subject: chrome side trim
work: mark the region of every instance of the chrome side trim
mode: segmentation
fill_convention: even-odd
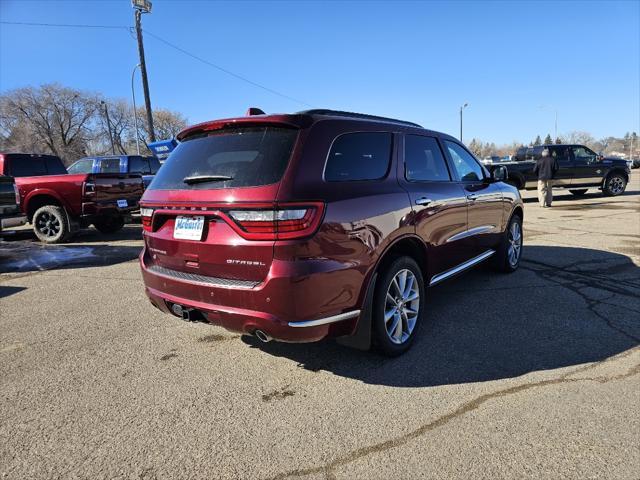
[[[488,250],[482,254],[467,261],[453,268],[442,273],[436,275],[432,277],[428,286],[432,286],[465,270],[471,267],[492,256],[496,252],[493,250]]]
[[[447,243],[455,241],[475,235],[483,234],[484,233],[488,233],[496,229],[496,225],[485,225],[483,226],[475,227],[471,229],[459,233],[454,235],[446,240],[446,244]]]
[[[288,322],[288,327],[311,327],[333,323],[353,318],[359,316],[362,310],[356,310],[354,311],[348,312],[332,316],[314,320],[303,321],[293,322]]]
[[[207,286],[231,288],[238,288],[251,289],[258,285],[261,282],[214,277],[191,273],[178,271],[170,269],[157,265],[152,265],[147,268],[148,271],[156,275],[174,280],[180,280]]]

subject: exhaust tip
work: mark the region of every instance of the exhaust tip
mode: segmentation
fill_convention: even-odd
[[[254,334],[258,339],[264,343],[269,343],[272,339],[272,337],[268,335],[264,332],[261,330],[255,330]]]

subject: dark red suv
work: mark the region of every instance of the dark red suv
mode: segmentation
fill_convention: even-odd
[[[310,342],[333,336],[362,349],[373,344],[389,356],[401,353],[410,346],[425,315],[425,289],[489,258],[500,271],[516,271],[521,256],[523,208],[517,189],[502,182],[506,170],[497,168],[492,177],[468,150],[454,138],[408,122],[360,114],[323,110],[312,110],[294,114],[258,115],[207,122],[188,128],[178,135],[180,142],[144,194],[141,204],[145,246],[140,258],[147,294],[155,307],[187,320],[202,320],[267,341]]]

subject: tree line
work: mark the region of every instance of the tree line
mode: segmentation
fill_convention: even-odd
[[[639,139],[636,132],[628,132],[622,137],[615,137],[611,136],[599,139],[594,138],[590,133],[583,131],[572,131],[553,139],[549,133],[543,140],[539,134],[528,144],[515,141],[509,144],[497,145],[492,142],[487,142],[474,138],[471,141],[468,145],[469,149],[477,156],[481,158],[496,155],[501,156],[512,155],[518,148],[530,145],[565,144],[578,144],[585,145],[596,152],[606,155],[617,154],[623,154],[628,156],[632,148],[634,157],[637,157],[640,151]]]
[[[100,94],[75,89],[56,84],[47,84],[39,87],[26,87],[8,91],[0,96],[0,151],[9,151],[58,155],[68,165],[79,158],[86,156],[112,154],[133,154],[137,153],[136,136],[139,140],[141,155],[151,154],[146,146],[148,139],[144,107],[136,108],[138,123],[136,130],[133,107],[127,100],[107,98]],[[153,114],[154,128],[157,139],[172,138],[187,125],[187,119],[180,113],[164,109],[154,109]]]

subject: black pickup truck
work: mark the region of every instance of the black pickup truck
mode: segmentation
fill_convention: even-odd
[[[554,187],[567,189],[573,194],[577,196],[585,194],[589,188],[598,188],[607,196],[616,196],[623,193],[629,180],[630,170],[629,163],[625,160],[613,158],[605,158],[583,145],[556,144],[525,147],[519,148],[510,162],[484,163],[491,172],[500,165],[506,167],[508,176],[507,182],[521,189],[532,190],[537,188],[537,177],[533,170],[536,160],[540,158],[544,148],[548,148],[552,156],[556,158],[559,166],[559,170],[556,175]]]
[[[21,213],[20,206],[20,197],[13,177],[0,175],[0,233],[9,228],[23,225],[27,222],[27,217]]]

